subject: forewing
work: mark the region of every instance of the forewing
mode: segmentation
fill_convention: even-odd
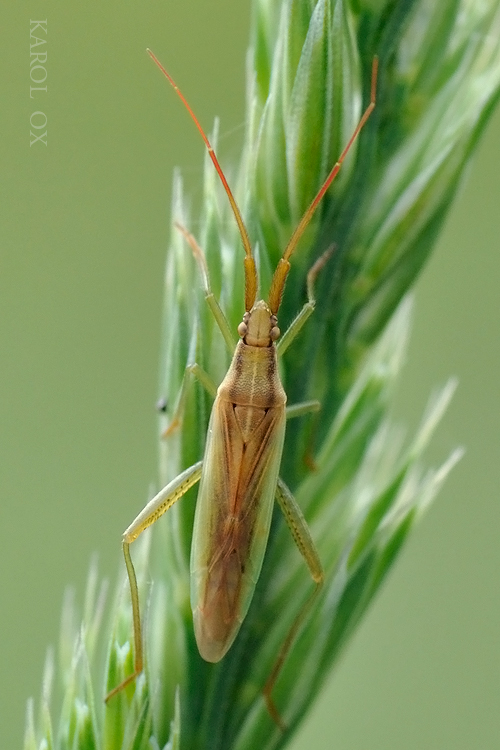
[[[261,568],[268,537],[274,498],[284,440],[285,416],[284,408],[259,409],[237,406],[216,398],[211,417],[196,510],[191,557],[191,598],[198,646],[203,657],[210,661],[218,661],[231,645],[247,612]]]

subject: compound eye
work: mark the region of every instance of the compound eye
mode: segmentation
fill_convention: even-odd
[[[278,326],[273,326],[271,329],[270,333],[270,337],[272,341],[276,341],[279,337],[281,332]]]
[[[238,327],[237,332],[238,330],[238,335],[243,339],[247,332],[247,326],[245,322],[241,322]]]

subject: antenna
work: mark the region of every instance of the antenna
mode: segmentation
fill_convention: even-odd
[[[160,62],[153,52],[148,47],[147,51],[149,55],[167,79],[180,98],[195,124],[208,150],[209,155],[214,165],[227,195],[238,226],[245,252],[244,266],[245,268],[245,307],[246,311],[250,311],[254,304],[256,298],[258,281],[256,268],[248,233],[242,218],[241,214],[223,171],[219,163],[212,146],[209,140],[197,118],[183,94],[170,75]]]
[[[290,267],[289,259],[296,248],[304,232],[311,220],[319,204],[340,170],[343,163],[351,147],[374,109],[376,101],[376,87],[378,68],[378,57],[374,56],[372,67],[370,101],[348,142],[317,194],[310,204],[293,233],[276,268],[271,285],[269,297],[269,305],[272,313],[276,314],[280,305],[286,280]]]

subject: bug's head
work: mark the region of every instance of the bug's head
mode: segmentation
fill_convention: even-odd
[[[256,267],[253,255],[245,257],[245,313],[242,321],[238,327],[238,334],[248,346],[269,347],[280,337],[280,330],[278,326],[277,315],[281,301],[287,276],[290,269],[290,264],[287,259],[281,258],[274,273],[269,294],[269,303],[262,300],[256,302],[258,279]]]
[[[266,347],[271,346],[273,342],[277,340],[280,334],[280,330],[277,325],[277,317],[272,312],[269,306],[264,300],[260,300],[253,305],[250,311],[245,312],[243,319],[238,328],[238,334],[248,346]]]

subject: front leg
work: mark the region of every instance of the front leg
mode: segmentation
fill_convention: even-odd
[[[179,222],[175,222],[175,226],[183,235],[190,246],[201,273],[206,302],[215,319],[225,341],[229,352],[232,356],[236,345],[236,341],[228,321],[222,310],[211,289],[208,268],[204,252],[198,244],[194,236],[184,227]]]
[[[307,292],[308,300],[277,343],[277,351],[281,357],[298,334],[314,310],[316,302],[314,291],[314,284],[317,276],[331,256],[334,250],[334,246],[331,246],[318,258],[310,269],[307,275]]]

